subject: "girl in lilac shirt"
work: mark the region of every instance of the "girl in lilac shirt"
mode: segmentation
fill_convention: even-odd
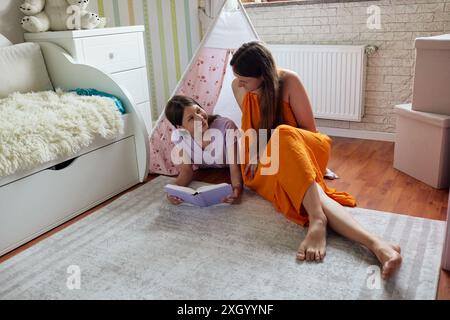
[[[242,191],[242,177],[239,164],[237,160],[238,156],[237,135],[231,136],[232,139],[226,138],[228,134],[236,134],[238,129],[232,120],[216,115],[208,115],[202,107],[194,100],[185,96],[178,95],[170,99],[166,106],[165,111],[166,118],[172,123],[177,130],[174,133],[172,140],[176,145],[176,149],[172,154],[172,161],[178,165],[179,174],[176,180],[176,184],[182,186],[187,186],[191,183],[193,176],[193,164],[201,168],[216,168],[229,167],[233,193],[224,199],[225,203],[233,204],[239,202]],[[168,195],[168,200],[174,204],[180,204],[182,200]]]

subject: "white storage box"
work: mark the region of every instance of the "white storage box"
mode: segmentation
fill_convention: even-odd
[[[394,157],[394,167],[399,170],[435,188],[448,188],[450,180],[450,116],[421,112],[412,110],[411,104],[395,106],[395,110],[397,115],[397,128]]]
[[[447,216],[447,220],[446,239],[444,245],[444,247],[442,259],[442,268],[446,270],[450,271],[450,220],[449,222],[450,216],[450,194],[449,196],[448,211]]]
[[[416,111],[430,112],[439,114],[450,115],[450,34],[431,37],[417,38],[415,42],[416,52],[416,62],[413,94],[412,109]]]

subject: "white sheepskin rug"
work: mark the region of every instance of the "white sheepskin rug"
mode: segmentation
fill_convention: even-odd
[[[68,93],[58,90],[24,94],[14,93],[5,98],[0,100],[0,177],[10,175],[20,170],[30,169],[41,164],[78,153],[84,147],[89,146],[98,135],[107,139],[113,139],[122,133],[124,125],[123,120],[112,99],[94,96],[80,96],[74,93]]]

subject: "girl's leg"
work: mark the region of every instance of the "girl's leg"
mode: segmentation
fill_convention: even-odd
[[[298,260],[317,261],[323,260],[326,253],[326,238],[327,218],[322,206],[320,195],[317,188],[317,184],[313,182],[305,194],[302,204],[308,213],[309,221],[309,225],[307,235],[300,245],[297,255]]]
[[[319,194],[323,209],[330,227],[336,232],[349,239],[357,242],[365,246],[374,253],[382,265],[382,276],[385,279],[392,275],[400,266],[402,259],[400,253],[400,247],[397,245],[391,244],[364,229],[345,209],[344,207],[332,199],[328,197],[319,185],[315,184]]]

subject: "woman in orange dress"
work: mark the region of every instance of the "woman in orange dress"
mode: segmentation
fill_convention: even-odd
[[[317,131],[309,98],[297,74],[291,71],[277,68],[271,53],[261,42],[249,42],[240,47],[234,55],[230,63],[233,69],[235,76],[232,86],[235,97],[242,110],[242,128],[245,133],[252,130],[267,130],[269,140],[266,148],[261,147],[259,151],[252,152],[261,141],[244,138],[244,163],[241,167],[244,184],[272,203],[277,210],[296,223],[308,226],[308,231],[297,252],[298,260],[319,261],[324,259],[326,252],[326,230],[328,226],[340,234],[367,247],[376,255],[382,266],[382,275],[385,279],[392,275],[401,265],[400,247],[390,243],[367,231],[342,206],[355,206],[357,201],[350,195],[327,187],[323,179],[331,151],[331,138]],[[276,170],[270,173],[275,161]],[[267,154],[263,156],[264,149]],[[271,162],[266,161],[270,157]]]

